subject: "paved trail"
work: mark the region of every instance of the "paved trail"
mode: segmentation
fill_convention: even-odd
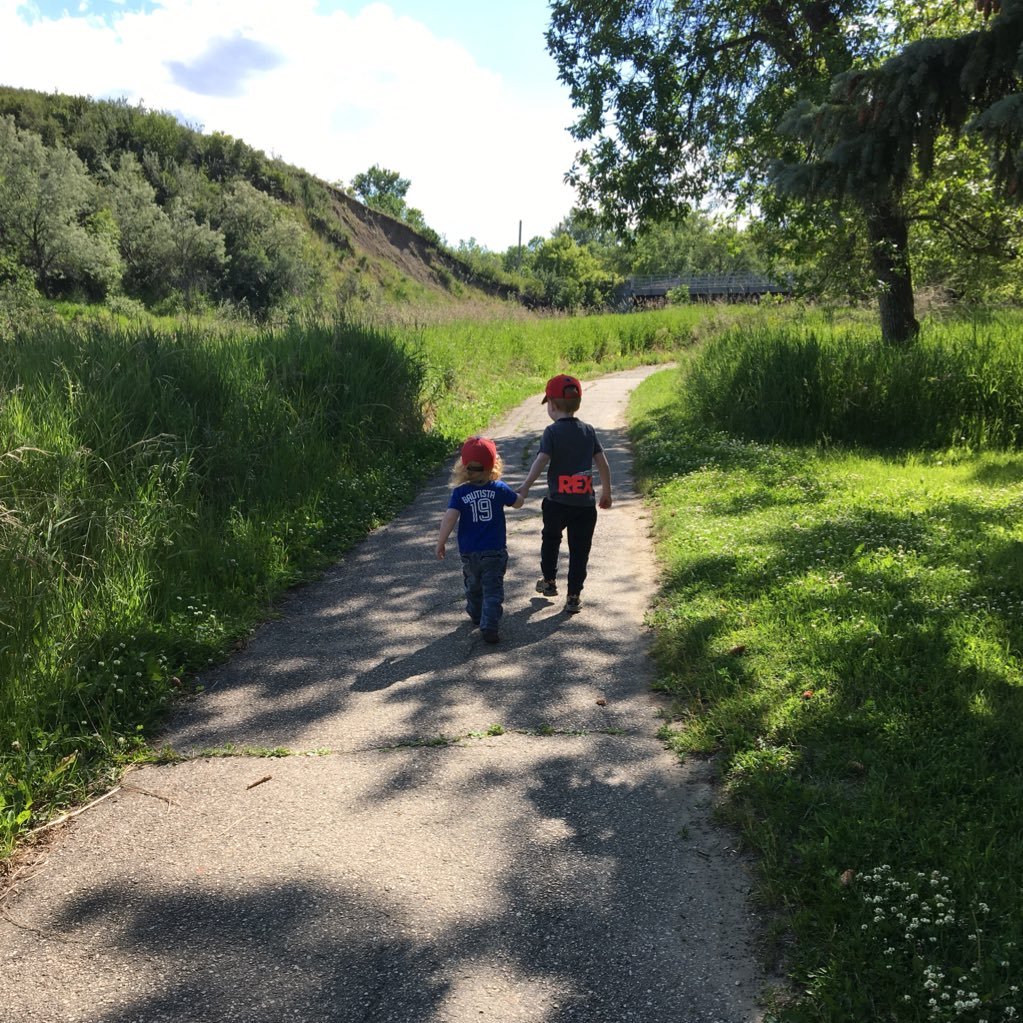
[[[487,647],[463,613],[457,557],[438,565],[432,543],[449,491],[439,476],[404,514],[371,536],[319,581],[291,594],[279,619],[260,629],[244,651],[203,679],[209,690],[172,720],[164,741],[182,753],[222,746],[287,748],[310,753],[281,759],[204,758],[131,772],[118,793],[76,819],[6,902],[0,920],[0,1019],[5,1023],[198,1023],[310,1021],[428,1023],[471,1021],[748,1023],[759,1018],[747,876],[730,835],[711,824],[712,783],[706,765],[681,766],[658,743],[643,615],[656,583],[643,506],[633,492],[622,415],[628,393],[648,370],[611,375],[586,385],[582,416],[597,426],[615,474],[615,506],[598,520],[583,613],[571,617],[532,589],[538,573],[540,486],[520,512],[509,510],[510,565],[501,644]],[[547,419],[537,396],[509,415],[495,432],[513,487],[521,479]]]

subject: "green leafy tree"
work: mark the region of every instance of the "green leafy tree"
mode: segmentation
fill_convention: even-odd
[[[312,288],[319,278],[320,267],[300,225],[288,209],[242,179],[232,183],[224,192],[219,224],[224,237],[228,257],[226,280],[232,299],[246,304],[256,314],[263,314]]]
[[[501,255],[485,248],[473,236],[467,240],[461,240],[456,248],[455,253],[461,261],[468,265],[476,276],[489,280],[500,280],[505,272],[505,265]]]
[[[98,207],[96,189],[82,161],[64,146],[45,147],[39,135],[16,128],[13,117],[0,117],[0,250],[6,251],[33,272],[40,290],[49,296],[81,288],[99,298],[118,283],[121,270],[114,222]]]
[[[398,172],[375,165],[354,177],[348,190],[367,206],[403,222],[435,244],[441,244],[441,239],[437,232],[428,226],[421,210],[407,205],[406,196],[411,185],[410,179],[401,177]]]
[[[567,311],[575,311],[581,307],[591,309],[605,305],[619,280],[603,266],[593,254],[579,244],[567,233],[562,233],[542,242],[535,252],[531,266],[531,273],[543,286],[544,301],[548,306]]]
[[[365,205],[385,213],[397,219],[403,219],[407,208],[406,196],[411,185],[410,179],[401,177],[399,172],[386,169],[375,164],[366,171],[355,175],[350,186],[350,191]]]
[[[33,319],[38,309],[40,296],[36,289],[34,275],[13,256],[0,251],[0,341],[9,342]]]
[[[105,175],[106,198],[119,229],[120,251],[124,267],[124,287],[129,293],[143,297],[159,298],[166,294],[172,272],[173,256],[175,249],[170,218],[156,202],[156,191],[149,183],[136,157],[130,152],[122,155],[116,170],[107,168]]]
[[[914,278],[923,286],[937,287],[955,298],[974,303],[1023,297],[1023,276],[1019,262],[1023,256],[1023,205],[1006,198],[989,171],[989,156],[980,139],[973,132],[956,137],[944,137],[936,143],[933,172],[925,177],[915,170],[905,195],[911,227],[910,245],[914,255]]]
[[[129,138],[137,157],[149,153],[166,162],[181,159],[187,151],[192,132],[179,123],[176,118],[165,112],[147,111],[140,107],[136,109]]]
[[[698,274],[752,271],[763,271],[767,268],[753,235],[727,220],[694,213],[681,222],[672,221],[654,225],[640,233],[623,245],[617,257],[617,269],[623,274]]]
[[[779,159],[794,161],[803,155],[777,129],[794,103],[822,104],[836,75],[878,64],[909,35],[942,16],[949,3],[908,4],[902,0],[710,0],[683,4],[662,0],[555,0],[546,42],[580,114],[572,132],[588,144],[569,175],[584,202],[622,230],[679,216],[715,193],[731,196],[740,205],[762,202],[771,166]],[[908,250],[908,222],[899,191],[863,191],[854,197],[873,268],[884,336],[893,343],[908,340],[917,333]],[[773,198],[772,214],[779,220],[806,217],[820,219],[820,213],[791,190]]]
[[[932,27],[949,33],[909,41],[893,56],[876,66],[852,69],[835,76],[829,95],[823,102],[798,104],[783,127],[806,147],[798,158],[779,162],[773,172],[778,187],[798,195],[854,202],[877,210],[876,222],[868,221],[870,254],[881,292],[891,300],[881,302],[882,331],[890,340],[905,340],[905,310],[913,295],[904,293],[909,285],[907,200],[915,186],[937,179],[943,145],[965,130],[974,133],[990,147],[994,176],[1010,195],[1017,193],[1023,161],[1023,74],[1017,59],[1023,43],[1023,0],[1005,0],[1004,4],[982,0],[975,5],[981,15],[996,15],[989,25],[966,31],[962,17],[935,21]],[[948,204],[943,212],[936,206],[917,215],[955,227]],[[969,203],[975,215],[981,205]],[[877,220],[888,222],[877,231]]]
[[[532,236],[522,247],[517,245],[509,246],[502,255],[502,265],[506,272],[513,273],[529,273],[536,253],[545,240],[543,235]]]
[[[224,133],[215,132],[209,135],[200,135],[197,149],[197,162],[210,180],[221,183],[228,182],[240,177],[250,178],[259,172],[265,156],[242,141]]]
[[[168,203],[167,212],[170,221],[172,246],[168,268],[168,283],[172,291],[180,292],[189,306],[197,304],[200,298],[214,294],[223,278],[227,264],[227,257],[224,235],[205,221],[198,221],[195,214],[181,198],[174,198]]]
[[[990,146],[994,176],[1010,195],[1018,195],[1023,164],[1023,74],[1018,55],[1023,45],[1023,0],[976,0],[985,13],[999,12],[989,25],[969,31],[914,40],[882,65],[837,75],[827,100],[814,106],[804,102],[794,110],[787,127],[811,146],[805,160],[776,168],[782,183],[813,193],[858,196],[879,191],[897,192],[910,186],[915,168],[926,178],[934,174],[941,142],[964,131],[973,132]]]
[[[638,223],[665,221],[705,199],[715,188],[752,201],[781,145],[776,133],[777,124],[798,95],[823,98],[834,75],[870,58],[883,43],[877,3],[870,0],[837,0],[827,3],[803,3],[790,0],[710,0],[682,5],[669,0],[554,0],[547,44],[579,112],[572,134],[593,143],[581,153],[571,175],[585,204],[623,231]]]

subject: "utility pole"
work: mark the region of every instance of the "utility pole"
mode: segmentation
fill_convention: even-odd
[[[522,265],[522,219],[519,220],[518,239],[518,270],[521,271]]]

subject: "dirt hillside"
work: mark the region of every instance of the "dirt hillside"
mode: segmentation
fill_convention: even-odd
[[[333,189],[332,194],[335,210],[349,237],[353,252],[372,265],[391,264],[402,275],[432,290],[450,292],[452,279],[489,296],[510,299],[518,297],[513,290],[476,277],[469,265],[441,250],[430,241],[407,225],[380,212],[365,206],[338,189]]]

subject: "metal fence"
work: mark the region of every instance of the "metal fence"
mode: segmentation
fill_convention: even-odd
[[[724,274],[690,275],[654,275],[634,276],[627,279],[618,291],[619,298],[628,299],[664,298],[672,291],[685,287],[691,299],[701,299],[758,298],[763,295],[787,295],[791,293],[791,286],[753,273],[730,273]]]

